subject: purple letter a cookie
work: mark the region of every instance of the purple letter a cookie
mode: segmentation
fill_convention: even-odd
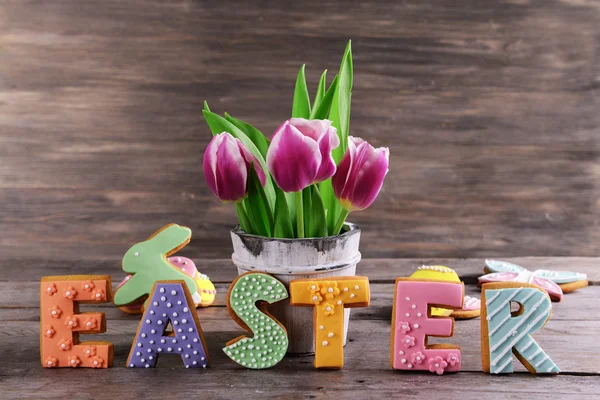
[[[150,300],[139,325],[136,338],[129,355],[127,363],[128,367],[155,367],[159,353],[180,354],[184,362],[186,368],[204,368],[209,365],[208,356],[201,327],[195,310],[194,303],[184,281],[161,281],[156,282],[150,295]],[[170,321],[174,330],[165,333]]]

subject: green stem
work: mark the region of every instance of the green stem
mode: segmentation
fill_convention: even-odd
[[[341,212],[337,221],[334,227],[333,234],[334,236],[340,234],[342,228],[345,222],[346,218],[349,214],[349,211],[343,208],[342,208]]]
[[[240,224],[241,229],[247,233],[253,234],[252,233],[252,225],[241,201],[236,203],[235,204],[236,210]]]
[[[296,201],[296,205],[297,227],[297,238],[304,238],[304,225],[303,192],[299,191],[295,193]]]

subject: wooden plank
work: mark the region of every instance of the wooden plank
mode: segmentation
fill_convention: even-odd
[[[534,335],[535,339],[547,352],[565,373],[588,374],[600,374],[600,360],[596,351],[589,351],[596,348],[597,337],[600,333],[600,321],[557,321],[551,319],[543,329]],[[348,335],[349,343],[345,349],[345,370],[381,371],[389,369],[389,349],[390,325],[389,321],[352,319]],[[19,369],[19,365],[37,366],[39,355],[39,323],[27,321],[10,321],[4,323],[0,329],[3,339],[4,369]],[[201,317],[201,322],[215,369],[239,369],[221,350],[226,342],[244,333],[231,319],[210,319]],[[462,370],[469,372],[481,372],[480,338],[479,333],[480,322],[475,320],[456,322],[454,338],[432,338],[430,343],[450,343],[460,346],[462,350]],[[82,340],[108,340],[115,344],[115,367],[124,368],[130,347],[135,335],[138,321],[133,319],[125,320],[107,321],[107,334],[82,336]],[[277,369],[307,371],[312,369],[312,355],[303,357],[288,357]],[[162,367],[180,367],[180,359],[166,357]],[[515,360],[515,371],[526,371],[519,362]]]
[[[390,370],[379,371],[374,375],[358,370],[324,371],[304,370],[300,373],[275,369],[263,371],[211,369],[207,371],[190,371],[177,368],[159,368],[152,370],[131,370],[116,369],[85,371],[28,369],[4,378],[3,399],[22,399],[24,393],[43,392],[46,399],[71,397],[75,398],[83,393],[95,397],[118,398],[125,396],[148,396],[150,392],[153,398],[189,397],[200,396],[204,398],[229,400],[234,398],[253,399],[267,399],[342,398],[352,400],[395,398],[400,396],[404,399],[443,398],[478,400],[491,396],[528,400],[533,399],[564,398],[595,399],[600,388],[597,377],[561,375],[546,379],[531,377],[525,374],[515,374],[509,377],[492,377],[477,373],[462,373],[440,377],[427,374],[400,373]]]
[[[0,320],[9,321],[30,321],[39,319],[39,310],[38,283],[34,282],[20,282],[12,283],[0,282],[0,290],[3,294],[0,298]],[[600,321],[600,311],[597,305],[597,300],[600,296],[600,286],[591,286],[565,295],[563,301],[559,303],[553,303],[552,319],[567,321]],[[352,310],[354,318],[367,319],[377,319],[391,321],[391,314],[394,289],[393,284],[371,284],[371,307]],[[197,309],[201,319],[208,318],[212,319],[224,309],[226,302],[226,294],[229,287],[225,284],[217,284],[217,295],[214,305],[210,307]],[[98,309],[106,313],[109,319],[131,319],[132,317],[122,312],[111,304],[100,304],[98,305],[82,305],[82,310]],[[465,288],[465,294],[473,296],[480,296],[480,290],[475,286],[468,284]],[[226,312],[224,317],[229,318]]]
[[[200,113],[205,98],[218,113],[226,111],[254,124],[269,136],[290,114],[293,87],[298,67],[305,62],[312,92],[321,70],[328,68],[333,76],[348,38],[353,38],[355,76],[351,133],[391,149],[391,168],[379,200],[367,211],[350,216],[364,228],[362,251],[365,257],[481,257],[509,255],[596,255],[600,234],[600,192],[598,95],[600,4],[580,1],[530,2],[509,0],[459,1],[362,1],[342,6],[335,0],[302,1],[302,5],[274,5],[260,0],[255,7],[243,7],[244,2],[76,1],[1,1],[0,126],[0,219],[4,233],[0,246],[2,256],[17,259],[25,254],[43,259],[61,256],[71,259],[118,259],[128,247],[170,221],[188,225],[195,231],[191,251],[206,258],[227,258],[230,254],[229,229],[236,222],[232,206],[221,204],[211,195],[202,177],[201,157],[210,135]]]
[[[120,282],[126,275],[121,269],[121,258],[111,258],[91,259],[87,258],[75,259],[55,257],[51,256],[45,259],[24,257],[16,258],[4,258],[0,260],[0,281],[25,281],[38,280],[41,276],[80,274],[111,274],[114,282]],[[370,259],[364,258],[357,267],[357,274],[369,276],[371,282],[392,283],[396,277],[411,275],[420,265],[445,265],[455,269],[462,280],[469,284],[477,283],[477,277],[483,275],[484,259],[453,259],[445,258],[439,259],[425,258],[403,259]],[[600,258],[594,257],[505,257],[500,259],[519,264],[531,270],[538,269],[564,270],[582,272],[587,274],[591,284],[600,284]],[[202,253],[192,253],[186,249],[179,254],[194,259],[199,271],[208,275],[214,283],[230,283],[237,277],[237,270],[230,259],[204,259],[197,257]],[[123,254],[127,250],[126,245],[123,249]]]

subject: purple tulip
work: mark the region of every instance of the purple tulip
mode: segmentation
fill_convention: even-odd
[[[382,186],[384,178],[388,172],[389,160],[389,149],[382,147],[376,149],[367,142],[362,139],[350,136],[348,139],[348,149],[339,165],[336,173],[332,178],[332,184],[335,195],[339,200],[343,208],[349,211],[358,211],[368,208],[374,201],[378,195]]]
[[[223,132],[213,137],[204,154],[203,163],[203,167],[206,180],[211,191],[222,201],[228,201],[237,202],[243,199],[247,193],[248,171],[252,162],[256,172],[262,185],[266,185],[266,176],[260,164],[239,139],[235,138],[227,132]]]
[[[297,192],[312,184],[326,180],[334,174],[337,169],[331,153],[340,143],[335,128],[331,126],[331,120],[308,120],[301,118],[292,118],[281,125],[274,133],[267,155],[267,165],[277,185],[285,192]]]

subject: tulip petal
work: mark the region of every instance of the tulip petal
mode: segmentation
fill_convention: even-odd
[[[266,182],[266,176],[264,171],[261,165],[258,161],[243,144],[240,140],[236,139],[240,152],[246,163],[246,168],[249,169],[252,162],[258,177],[263,187],[265,186]]]
[[[246,163],[240,152],[235,139],[231,135],[227,135],[217,150],[217,167],[216,172],[218,196],[222,201],[237,201],[245,197],[247,190],[247,172]]]
[[[218,192],[216,178],[215,174],[217,161],[217,150],[219,145],[223,139],[223,135],[216,135],[209,143],[205,151],[203,159],[203,169],[205,177],[207,183],[209,188],[216,196]]]
[[[321,161],[321,156],[317,142],[311,138],[304,135],[287,121],[274,133],[267,155],[267,165],[277,185],[285,192],[297,192],[309,185],[313,183]]]

